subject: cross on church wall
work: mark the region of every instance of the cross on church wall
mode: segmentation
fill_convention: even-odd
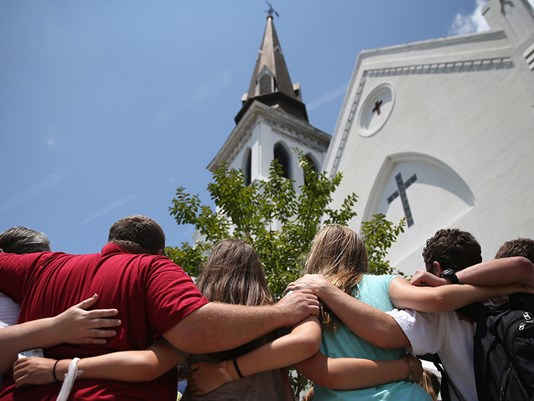
[[[414,223],[413,217],[411,211],[406,192],[406,189],[417,180],[416,174],[413,174],[407,181],[403,181],[400,171],[395,177],[396,182],[397,186],[397,190],[387,198],[388,205],[400,195],[402,205],[407,223],[408,227],[412,226]]]
[[[375,103],[374,108],[372,110],[373,113],[376,112],[378,116],[381,112],[380,107],[382,106],[383,100],[377,100]]]

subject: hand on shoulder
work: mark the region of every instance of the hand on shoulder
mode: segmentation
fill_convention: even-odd
[[[120,325],[122,321],[112,318],[118,314],[117,309],[103,309],[87,310],[95,304],[98,298],[98,294],[94,294],[93,296],[71,307],[62,313],[54,317],[54,331],[60,335],[60,342],[76,344],[103,344],[107,342],[106,338],[116,336],[116,331],[112,329]]]
[[[284,296],[275,306],[279,308],[284,316],[286,316],[288,326],[299,322],[311,315],[318,315],[319,311],[319,301],[316,295],[310,290],[294,290],[296,291],[291,291]]]
[[[315,295],[320,296],[323,291],[327,288],[331,286],[331,284],[323,275],[319,274],[307,274],[302,277],[288,285],[287,290],[292,291],[306,289],[312,291]]]

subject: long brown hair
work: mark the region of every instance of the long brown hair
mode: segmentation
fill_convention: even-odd
[[[246,305],[256,305],[273,304],[273,299],[268,289],[263,267],[254,248],[240,239],[226,239],[216,244],[213,249],[207,262],[203,267],[196,283],[198,288],[210,301]]]
[[[345,226],[337,225],[327,225],[316,234],[312,243],[311,249],[305,265],[306,272],[312,274],[322,274],[334,285],[350,295],[361,279],[362,275],[368,271],[368,261],[366,249],[364,243],[353,230]],[[334,328],[334,324],[331,314],[326,307],[322,306],[321,319],[326,326],[330,328]]]

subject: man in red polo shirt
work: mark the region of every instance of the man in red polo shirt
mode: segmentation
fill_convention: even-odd
[[[146,348],[161,335],[181,351],[193,353],[208,353],[236,347],[280,327],[293,324],[318,311],[318,300],[308,292],[293,293],[275,305],[253,307],[208,303],[185,272],[162,254],[165,244],[163,229],[154,221],[144,216],[132,216],[117,221],[110,229],[109,242],[99,254],[80,255],[46,252],[22,255],[0,254],[0,290],[22,306],[19,322],[53,316],[95,293],[100,294],[96,308],[117,308],[122,322],[117,335],[104,345],[76,345],[64,344],[45,350],[45,356],[56,359],[93,356],[116,351]],[[176,374],[175,369],[149,383],[127,383],[99,380],[78,380],[71,393],[71,400],[176,400]],[[59,383],[15,389],[10,378],[6,378],[5,386],[0,392],[0,400],[55,400],[59,391]]]

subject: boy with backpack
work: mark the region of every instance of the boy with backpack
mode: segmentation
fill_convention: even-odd
[[[460,312],[425,313],[408,310],[394,310],[387,313],[394,318],[408,339],[413,355],[425,355],[424,359],[428,359],[436,363],[442,375],[441,395],[443,400],[466,401],[478,401],[474,368],[473,354],[475,326],[473,321]],[[444,229],[437,232],[434,236],[427,240],[423,255],[427,272],[443,279],[438,284],[458,283],[458,273],[465,268],[482,262],[480,245],[470,233],[456,229]],[[428,281],[433,276],[417,274],[413,278],[422,277],[414,284],[437,285]],[[446,369],[441,369],[440,364]]]
[[[445,370],[444,374],[447,384],[442,390],[442,398],[451,400],[510,401],[530,400],[533,394],[534,378],[534,345],[532,341],[534,330],[534,321],[525,308],[534,308],[531,295],[515,294],[510,297],[510,301],[497,306],[490,303],[485,305],[471,305],[456,312],[432,314],[407,311],[394,311],[390,312],[408,338],[415,354],[438,353]],[[494,261],[491,268],[466,267],[481,261],[479,245],[471,234],[455,229],[439,231],[429,239],[423,252],[427,271],[415,275],[411,282],[417,285],[441,285],[451,283],[465,283],[483,285],[496,285],[506,281],[522,281],[531,286],[534,272],[534,241],[523,239],[505,242],[495,257],[508,259]]]

